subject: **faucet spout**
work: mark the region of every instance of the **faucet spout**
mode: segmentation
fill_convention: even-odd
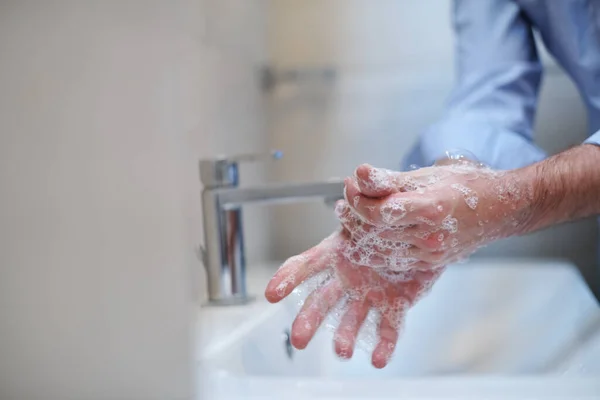
[[[344,198],[344,186],[343,181],[336,180],[334,181],[309,183],[287,184],[273,184],[256,187],[240,188],[227,188],[215,189],[214,193],[218,198],[222,209],[228,210],[237,208],[245,204],[254,203],[266,203],[270,204],[279,203],[293,203],[313,199],[322,199],[328,202],[335,201]]]
[[[227,186],[223,187],[205,187],[202,194],[202,199],[205,245],[203,256],[207,274],[208,285],[209,303],[215,305],[226,305],[243,304],[251,300],[246,289],[246,264],[242,220],[242,206],[248,204],[265,203],[270,204],[275,203],[296,202],[320,199],[329,205],[333,202],[344,197],[344,183],[340,180],[323,182],[288,184],[274,184],[252,187]]]

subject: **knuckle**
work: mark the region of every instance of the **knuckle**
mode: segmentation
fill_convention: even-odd
[[[421,215],[426,218],[437,223],[441,222],[442,219],[449,209],[449,208],[443,201],[434,199],[430,201],[425,205],[421,209]]]
[[[433,204],[434,205],[427,205],[422,207],[418,207],[414,209],[413,213],[416,217],[415,219],[420,223],[424,224],[424,225],[432,227],[440,224],[442,219],[440,211],[437,210],[437,205]]]
[[[423,238],[422,245],[427,249],[433,251],[438,251],[441,247],[441,243],[434,237],[430,236],[424,239]]]
[[[441,262],[445,257],[445,253],[441,251],[440,252],[432,253],[430,257],[430,261],[429,262],[433,264],[437,264]]]
[[[382,214],[381,207],[377,205],[366,203],[357,211],[358,213],[367,223],[376,224],[380,222],[382,218],[381,219]]]

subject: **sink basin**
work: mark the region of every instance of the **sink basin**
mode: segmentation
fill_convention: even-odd
[[[447,398],[476,395],[503,398],[600,398],[600,308],[575,268],[567,263],[556,261],[473,261],[466,264],[450,266],[428,295],[410,311],[393,359],[386,368],[379,370],[370,365],[370,354],[356,350],[352,360],[342,361],[333,353],[331,332],[322,328],[304,351],[291,348],[288,343],[289,328],[297,310],[297,299],[292,298],[278,305],[256,304],[251,317],[230,331],[226,340],[205,352],[202,359],[204,376],[210,378],[206,389],[211,391],[211,399],[218,394],[228,398],[253,398],[281,398],[284,393],[301,398]]]

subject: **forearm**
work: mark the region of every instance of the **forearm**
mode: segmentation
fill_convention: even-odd
[[[530,211],[520,233],[529,233],[552,225],[575,220],[595,215],[600,215],[600,147],[592,144],[584,144],[568,150],[530,166],[514,171],[518,178],[526,188],[530,188]]]

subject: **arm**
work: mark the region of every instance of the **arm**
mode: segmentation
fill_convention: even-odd
[[[480,247],[498,239],[525,234],[553,225],[600,214],[600,145],[595,144],[599,134],[590,137],[589,143],[583,144],[540,162],[518,169],[500,172],[465,161],[426,168],[406,173],[389,172],[385,174],[367,165],[359,167],[356,173],[357,184],[346,182],[346,195],[349,205],[364,223],[385,227],[393,231],[393,235],[387,233],[385,239],[411,244],[406,254],[419,261],[433,265],[446,265],[468,256]],[[383,198],[368,196],[371,187],[383,188],[393,193]]]
[[[413,164],[428,166],[444,156],[446,150],[459,148],[470,151],[481,161],[496,169],[513,169],[539,161],[545,157],[545,153],[532,143],[532,128],[539,86],[542,72],[530,26],[515,2],[510,0],[455,0],[453,20],[456,37],[457,82],[451,94],[445,114],[439,121],[424,132],[409,156],[406,165]]]
[[[525,185],[530,185],[533,189],[532,209],[529,222],[522,233],[527,233],[556,224],[575,220],[595,215],[600,215],[600,173],[598,167],[600,163],[600,146],[592,144],[584,144],[558,154],[543,161],[516,171],[513,173],[520,175]]]

